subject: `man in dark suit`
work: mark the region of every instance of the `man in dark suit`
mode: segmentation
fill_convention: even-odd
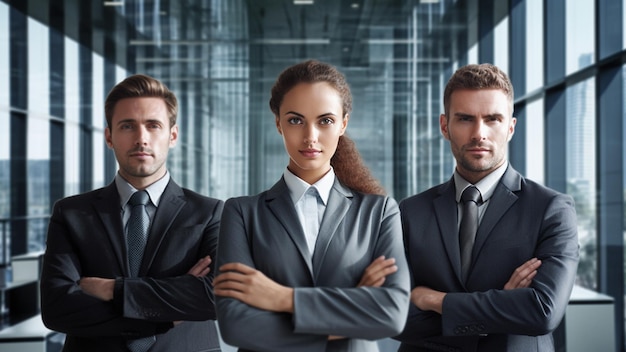
[[[151,351],[219,351],[220,347],[214,320],[216,316],[212,286],[212,260],[215,256],[223,201],[205,197],[178,186],[170,177],[166,164],[169,148],[174,147],[178,138],[177,113],[177,98],[162,82],[145,75],[133,75],[115,86],[106,98],[105,111],[107,122],[105,133],[107,145],[114,151],[119,167],[115,180],[104,188],[60,200],[56,203],[50,220],[41,283],[41,305],[43,322],[51,329],[66,333],[64,351]],[[130,205],[143,195],[145,205]],[[135,214],[146,220],[138,223]]]
[[[449,142],[456,161],[454,175],[449,181],[402,201],[400,205],[407,257],[412,275],[411,307],[404,332],[396,338],[402,342],[399,351],[555,351],[552,332],[562,320],[576,276],[578,256],[577,221],[572,198],[524,178],[510,166],[506,159],[508,143],[513,136],[516,120],[513,116],[513,87],[506,74],[491,64],[462,66],[449,80],[444,93],[445,114],[440,115],[440,131]],[[474,201],[462,201],[465,189],[475,191]],[[474,224],[474,230],[464,224]],[[460,233],[469,235],[461,239]]]

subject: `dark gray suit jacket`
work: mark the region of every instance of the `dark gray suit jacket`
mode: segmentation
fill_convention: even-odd
[[[524,178],[510,166],[497,185],[478,229],[468,281],[463,284],[461,276],[454,179],[402,201],[400,205],[407,255],[412,276],[412,287],[425,286],[448,293],[444,299],[442,316],[433,312],[421,311],[412,303],[405,331],[396,338],[403,342],[400,351],[522,351],[554,351],[552,332],[559,324],[565,312],[575,279],[579,253],[576,216],[572,198],[556,192]],[[502,290],[516,268],[534,256],[543,261],[531,286],[524,289]]]
[[[217,297],[218,320],[221,333],[226,343],[251,351],[356,351],[360,352],[377,351],[377,343],[373,340],[398,334],[404,325],[408,307],[409,281],[407,265],[402,244],[402,233],[397,203],[391,198],[354,192],[335,181],[330,194],[312,259],[310,255],[302,228],[285,182],[282,178],[272,189],[255,196],[229,199],[225,205],[221,224],[218,254],[218,267],[228,262],[239,262],[256,268],[278,283],[295,288],[294,298],[295,314],[275,313],[256,309],[234,299]],[[373,260],[382,255],[395,258],[398,268],[397,272],[387,277],[381,288],[366,287],[356,288],[366,268]],[[347,336],[344,340],[327,342],[328,335]]]
[[[214,298],[211,283],[214,270],[206,277],[198,278],[185,274],[199,259],[207,255],[215,258],[220,217],[223,207],[222,201],[205,197],[180,187],[171,179],[161,198],[153,220],[140,272],[140,278],[129,279],[126,251],[119,196],[114,182],[104,188],[56,201],[50,221],[41,282],[41,304],[43,321],[47,327],[67,334],[64,351],[126,351],[126,339],[156,334],[157,340],[151,351],[220,351],[215,322]],[[117,279],[114,301],[105,302],[83,293],[77,283],[81,277],[87,276]],[[173,321],[185,321],[174,327]]]

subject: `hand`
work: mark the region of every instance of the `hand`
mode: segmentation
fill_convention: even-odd
[[[222,272],[214,279],[214,292],[216,295],[233,298],[260,309],[276,312],[286,312],[293,313],[293,288],[283,286],[265,276],[262,272],[241,263],[228,263],[218,269]]]
[[[380,256],[373,261],[365,270],[363,276],[360,281],[357,287],[381,287],[385,280],[386,276],[396,272],[398,268],[395,264],[395,259],[393,258],[385,259],[385,256]]]
[[[426,311],[433,311],[441,314],[442,310],[443,300],[446,294],[446,293],[434,290],[424,286],[419,286],[414,288],[411,292],[410,299],[412,303],[416,305],[420,309]]]
[[[211,257],[207,255],[199,260],[188,272],[187,274],[192,275],[196,277],[201,277],[206,276],[210,271],[210,267],[208,266],[212,263]]]
[[[115,279],[107,279],[95,277],[85,277],[80,279],[79,285],[83,292],[90,295],[95,297],[104,301],[109,301],[113,299],[115,283]]]
[[[532,279],[537,275],[537,269],[541,266],[541,261],[536,258],[532,258],[517,268],[516,268],[508,282],[504,285],[504,289],[507,290],[518,288],[524,288],[529,287],[532,282]]]

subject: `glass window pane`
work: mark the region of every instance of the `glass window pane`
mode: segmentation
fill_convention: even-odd
[[[49,41],[48,28],[39,22],[29,17],[28,20],[28,107],[30,118],[34,112],[40,118],[47,118],[50,112],[49,95]],[[39,122],[38,125],[48,124],[47,123]]]
[[[570,1],[565,3],[566,11],[566,75],[575,72],[594,63],[595,43],[594,34],[595,36],[595,21],[594,0],[578,0],[575,2]]]
[[[494,33],[494,64],[500,68],[505,72],[508,73],[509,65],[509,30],[508,32],[509,24],[509,20],[508,16],[501,21],[497,24]]]
[[[92,88],[92,113],[93,135],[93,189],[104,186],[104,149],[105,145],[103,129],[104,123],[104,101],[105,97],[104,86],[104,59],[98,54],[94,53],[92,56],[93,63]]]
[[[0,77],[4,77],[0,81],[0,110],[4,109],[8,109],[10,102],[10,93],[9,84],[10,70],[9,66],[10,56],[10,49],[9,42],[10,44],[9,21],[9,10],[8,5],[0,1]],[[2,153],[2,148],[0,148],[0,153]],[[6,140],[3,137],[2,141]]]
[[[595,81],[593,77],[567,88],[566,95],[566,112],[567,116],[566,137],[566,165],[567,193],[573,197],[575,202],[578,220],[579,241],[581,245],[581,255],[578,270],[578,284],[591,289],[597,289],[596,271],[597,249],[596,242],[596,183],[595,172],[596,168],[595,127]]]
[[[624,0],[622,3],[622,28],[623,34],[622,32],[623,47],[626,48],[626,21],[623,19],[626,19],[626,0]]]
[[[50,213],[49,204],[50,145],[49,102],[49,54],[48,27],[28,17],[28,110],[27,133],[27,169],[28,215],[45,217]],[[38,251],[44,249],[46,227],[48,223],[43,219],[28,220],[28,251]]]
[[[65,122],[65,191],[65,195],[67,196],[79,193],[79,151],[79,111],[80,113],[79,94],[79,50],[77,42],[66,37],[65,44]]]
[[[9,218],[11,211],[11,199],[10,144],[10,114],[9,110],[10,102],[10,88],[9,79],[0,79],[0,218],[6,219]],[[9,38],[9,7],[4,3],[0,1],[0,77],[10,77]],[[4,236],[8,235],[9,227],[9,222],[2,222],[0,225],[0,235]],[[0,257],[0,265],[4,265],[6,258]],[[4,252],[3,244],[0,241],[0,253]]]
[[[543,70],[543,59],[544,54],[543,45],[543,0],[526,0],[526,92],[531,92],[536,89],[540,88],[543,84],[544,71]]]

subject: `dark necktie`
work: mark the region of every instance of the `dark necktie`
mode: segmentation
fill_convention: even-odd
[[[461,198],[463,205],[463,216],[461,220],[459,233],[461,260],[462,278],[465,283],[471,262],[473,246],[478,226],[478,204],[482,202],[482,198],[479,190],[473,186],[468,186],[463,192]]]
[[[127,226],[127,240],[128,260],[131,277],[137,277],[142,260],[147,239],[149,225],[150,223],[148,214],[146,210],[146,206],[150,200],[147,192],[144,190],[133,193],[128,203],[131,205],[131,211]],[[147,352],[157,339],[153,336],[127,341],[127,345],[132,352]]]

